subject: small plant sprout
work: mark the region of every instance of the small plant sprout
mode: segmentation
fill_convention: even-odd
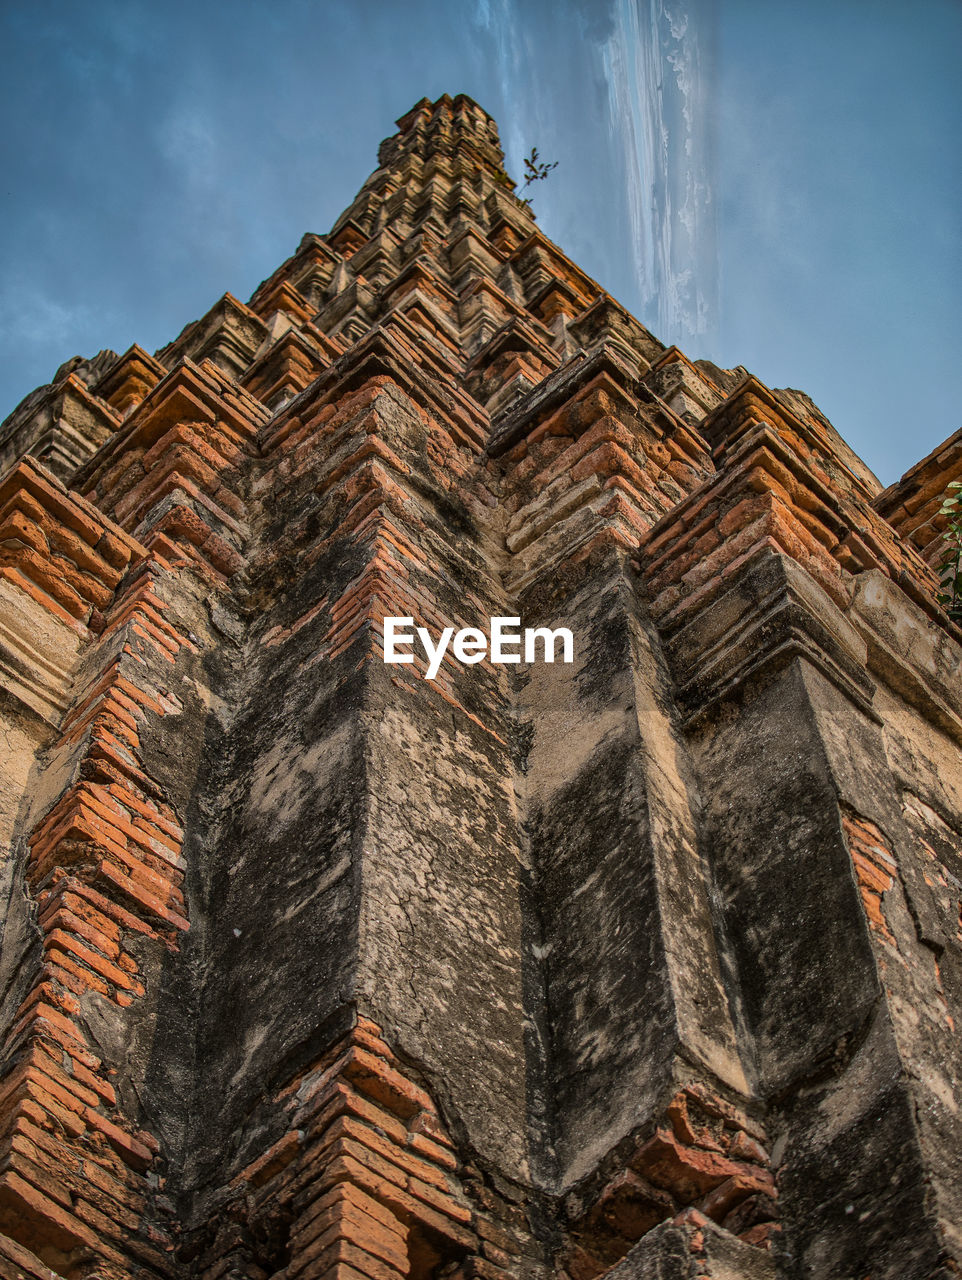
[[[524,158],[524,164],[525,180],[521,187],[522,192],[532,183],[545,180],[553,169],[558,166],[558,161],[545,163],[540,160],[537,148],[533,147],[529,155]],[[526,209],[531,207],[531,198],[519,197],[521,203]]]
[[[947,526],[942,536],[946,543],[943,556],[937,567],[941,588],[937,596],[938,601],[953,621],[962,622],[962,499],[958,491],[962,490],[962,481],[951,481],[948,486],[938,514],[947,517]]]

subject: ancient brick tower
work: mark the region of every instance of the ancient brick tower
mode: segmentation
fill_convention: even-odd
[[[311,235],[245,305],[228,294],[167,348],[73,361],[7,419],[0,442],[0,658],[7,757],[0,814],[6,846],[0,1123],[0,1277],[352,1280],[789,1278],[899,1280],[957,1276],[962,1253],[959,1160],[962,634],[937,607],[932,562],[945,483],[962,474],[961,434],[884,492],[807,398],[668,350],[544,238],[505,177],[494,122],[468,98],[417,104],[380,151],[380,167],[329,235]],[[432,629],[482,625],[495,614],[574,632],[574,664],[444,665],[437,681],[381,659],[383,617],[408,615]]]

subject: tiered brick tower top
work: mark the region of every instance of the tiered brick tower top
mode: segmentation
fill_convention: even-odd
[[[470,99],[442,97],[404,115],[359,196],[327,236],[311,234],[245,305],[229,294],[166,348],[70,361],[0,428],[0,710],[9,756],[0,799],[7,903],[0,989],[0,1276],[71,1280],[416,1280],[784,1278],[950,1278],[962,1262],[959,1154],[962,855],[962,635],[935,603],[940,495],[962,472],[962,432],[886,492],[808,399],[667,349],[542,235],[505,174],[494,122]],[[384,617],[410,616],[434,632],[503,616],[574,632],[575,663],[465,666],[448,657],[438,676],[382,662]]]

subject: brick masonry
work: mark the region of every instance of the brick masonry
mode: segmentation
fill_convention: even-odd
[[[958,1022],[962,997],[962,634],[936,603],[940,495],[962,472],[958,433],[885,491],[808,398],[666,348],[543,236],[506,176],[494,121],[467,97],[416,104],[381,148],[378,168],[328,236],[310,234],[246,304],[228,294],[166,347],[70,360],[0,427],[0,710],[9,763],[0,787],[6,910],[0,968],[0,1277],[40,1280],[596,1280],[949,1279],[962,1269]],[[384,665],[383,617],[408,616],[432,631],[483,625],[495,614],[574,631],[575,664],[491,665]]]

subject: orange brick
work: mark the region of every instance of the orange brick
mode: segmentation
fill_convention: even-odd
[[[292,1161],[299,1153],[302,1147],[304,1135],[300,1129],[286,1134],[232,1180],[231,1187],[246,1184],[252,1187],[259,1187],[269,1181]]]
[[[436,1212],[425,1203],[419,1201],[394,1182],[384,1178],[347,1150],[335,1155],[323,1172],[322,1185],[326,1187],[347,1181],[387,1207],[403,1222],[416,1221],[436,1231],[443,1237],[468,1250],[477,1249],[477,1240],[473,1233],[446,1215]]]
[[[120,948],[117,942],[119,931],[116,925],[98,913],[92,911],[77,895],[69,894],[42,913],[38,922],[45,928],[58,928],[74,933],[99,949],[106,958],[116,960],[120,953]]]
[[[13,1171],[7,1170],[0,1174],[0,1230],[12,1231],[26,1246],[52,1247],[66,1253],[82,1245],[96,1249],[98,1242],[96,1235],[70,1212],[50,1199]]]
[[[29,1149],[31,1145],[21,1138],[12,1139],[10,1150],[5,1165],[54,1202],[69,1210],[73,1204],[70,1192],[64,1185],[60,1177],[53,1176],[32,1157],[42,1154],[35,1148]]]
[[[40,1041],[31,1046],[23,1060],[33,1066],[52,1082],[78,1100],[82,1104],[96,1106],[101,1102],[98,1093],[64,1070],[62,1055],[55,1056],[46,1042]]]
[[[437,1116],[432,1108],[419,1113],[410,1124],[410,1128],[413,1133],[422,1134],[429,1138],[436,1143],[453,1148],[453,1144],[444,1131]]]
[[[152,1158],[152,1153],[145,1144],[129,1134],[104,1116],[88,1107],[84,1113],[88,1125],[102,1134],[125,1163],[139,1172],[145,1171]]]
[[[45,945],[51,952],[66,951],[114,985],[137,994],[143,994],[143,985],[130,978],[124,970],[111,962],[73,935],[61,929],[54,929],[46,936]]]
[[[410,1118],[420,1110],[433,1110],[431,1099],[423,1090],[412,1084],[399,1072],[363,1049],[353,1047],[347,1054],[343,1071],[344,1076],[359,1090],[367,1095],[402,1119]]]
[[[406,1237],[406,1227],[391,1210],[369,1195],[365,1191],[349,1182],[338,1182],[314,1202],[302,1215],[302,1221],[309,1222],[316,1214],[331,1212],[335,1210],[359,1214],[371,1219],[383,1230],[402,1239]]]
[[[405,1273],[346,1240],[336,1239],[321,1249],[318,1243],[307,1248],[302,1255],[295,1258],[287,1269],[292,1279],[304,1273],[310,1263],[313,1274],[327,1274],[328,1269],[339,1264],[346,1264],[368,1280],[399,1280]]]
[[[311,1136],[318,1135],[338,1115],[349,1114],[383,1130],[391,1140],[401,1145],[407,1141],[407,1128],[395,1116],[371,1102],[342,1081],[335,1081],[331,1087],[331,1097],[310,1123]]]
[[[451,1150],[417,1133],[411,1133],[408,1138],[408,1144],[413,1152],[427,1160],[431,1161],[450,1171],[456,1170],[458,1165],[457,1158],[452,1154]]]
[[[83,1046],[85,1044],[82,1033],[74,1024],[64,1017],[45,1000],[41,1000],[26,1016],[21,1016],[11,1029],[11,1036],[16,1035],[21,1028],[28,1025],[39,1034],[48,1029],[58,1040],[61,1034],[77,1041]]]
[[[3,1268],[0,1273],[4,1280],[58,1280],[57,1276],[44,1265],[39,1258],[14,1240],[0,1234],[0,1264]]]
[[[109,995],[109,986],[91,972],[73,961],[63,952],[50,952],[42,968],[43,976],[57,982],[76,995],[82,997],[91,991],[95,991],[102,995]]]
[[[405,1234],[388,1230],[369,1216],[345,1203],[317,1214],[307,1221],[298,1221],[291,1235],[292,1251],[295,1257],[310,1248],[322,1251],[337,1240],[344,1240],[361,1248],[402,1273],[406,1273],[408,1266]]]

